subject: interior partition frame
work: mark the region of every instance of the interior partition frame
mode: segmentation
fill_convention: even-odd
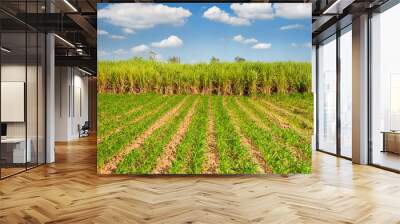
[[[353,159],[342,155],[341,150],[341,126],[340,107],[341,101],[340,97],[341,65],[340,60],[341,62],[340,53],[340,38],[343,33],[342,31],[352,24],[350,23],[341,29],[337,23],[336,26],[336,32],[333,34],[319,41],[316,45],[316,96],[315,94],[316,99],[316,103],[315,107],[316,113],[316,151],[322,152],[331,155],[346,159],[351,161]],[[320,92],[319,85],[319,75],[320,77],[319,70],[319,45],[324,41],[332,37],[334,35],[336,35],[334,40],[336,41],[336,62],[335,60],[336,66],[336,153],[329,152],[319,147],[319,111],[319,96]]]
[[[367,102],[368,106],[367,115],[368,123],[367,127],[368,137],[368,152],[367,159],[368,165],[396,173],[400,173],[400,170],[395,169],[381,165],[373,163],[373,149],[372,116],[372,58],[372,53],[373,55],[372,46],[372,23],[373,13],[382,13],[398,4],[400,4],[400,0],[389,0],[383,4],[375,9],[368,10],[368,16],[367,25],[368,29],[367,42],[368,47],[367,60],[368,67],[367,72],[367,80],[368,84],[367,88],[368,96]]]
[[[25,33],[25,67],[24,104],[25,136],[25,169],[11,174],[4,177],[2,173],[2,169],[0,166],[0,180],[8,178],[48,163],[47,158],[47,112],[47,99],[46,101],[47,93],[47,32],[42,32],[24,22],[23,21],[25,29],[22,33]],[[27,157],[28,137],[28,133],[27,129],[28,125],[27,112],[27,85],[28,77],[27,79],[28,71],[28,30],[32,31],[36,33],[36,97],[36,131],[36,139],[38,139],[39,133],[39,112],[38,114],[39,106],[39,80],[38,82],[39,70],[38,68],[39,64],[39,33],[44,34],[42,42],[45,51],[41,51],[44,62],[44,66],[42,66],[42,72],[43,91],[44,98],[43,101],[44,105],[43,109],[44,115],[42,122],[44,123],[43,144],[44,142],[43,148],[44,147],[43,163],[39,163],[39,145],[37,140],[36,151],[36,163],[34,166],[28,167]],[[0,83],[1,83],[2,78],[1,66],[2,68],[2,56],[0,52]],[[2,45],[2,32],[0,29],[0,45]],[[25,17],[27,17],[27,3],[25,5]],[[0,157],[1,155],[1,143],[0,145]],[[37,12],[39,8],[36,4]],[[0,115],[0,124],[1,122],[1,113]],[[47,14],[47,6],[45,11]],[[20,23],[22,21],[17,19]],[[0,97],[1,99],[1,91],[0,91]],[[0,84],[0,90],[2,89]],[[24,1],[26,3],[29,1]],[[1,104],[0,109],[1,111]]]

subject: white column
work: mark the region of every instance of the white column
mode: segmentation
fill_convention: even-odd
[[[353,75],[352,82],[352,93],[353,97],[352,102],[352,159],[354,163],[361,164],[368,164],[368,15],[365,14],[353,19],[352,30],[353,31],[352,38],[352,71]]]
[[[47,144],[46,153],[46,162],[51,163],[55,161],[55,147],[54,143],[55,125],[55,55],[54,50],[55,46],[54,35],[52,34],[47,34],[46,41],[47,48],[46,57],[47,68],[46,75],[46,98],[47,96],[46,103],[47,107],[46,108],[46,116],[47,114],[46,121],[46,146]]]

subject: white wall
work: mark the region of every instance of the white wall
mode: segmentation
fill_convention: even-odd
[[[55,86],[56,84],[55,99],[55,140],[58,141],[70,141],[79,138],[78,125],[83,125],[88,119],[88,78],[81,72],[78,69],[70,67],[56,67],[56,79]],[[82,112],[79,111],[79,105],[81,105]],[[79,104],[79,98],[81,101]]]

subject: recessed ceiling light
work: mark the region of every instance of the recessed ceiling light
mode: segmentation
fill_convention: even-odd
[[[73,48],[75,48],[75,45],[74,45],[65,39],[60,36],[56,34],[53,35],[65,43]]]
[[[78,71],[79,70],[84,73],[91,76],[92,74],[87,71],[84,70],[78,67]]]
[[[64,0],[64,1],[74,12],[78,12],[78,11],[68,0]]]
[[[0,48],[2,52],[3,51],[7,53],[10,53],[12,51],[6,48],[2,47]]]

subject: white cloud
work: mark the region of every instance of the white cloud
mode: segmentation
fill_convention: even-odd
[[[234,36],[232,40],[238,42],[243,42],[244,38],[242,35],[237,35],[235,36]]]
[[[214,6],[210,8],[203,13],[203,17],[213,21],[216,21],[232,25],[237,26],[241,26],[250,25],[250,21],[247,19],[229,15],[228,13],[222,10],[216,6]]]
[[[246,39],[242,42],[245,44],[254,44],[258,42],[258,40],[254,38],[250,38]]]
[[[178,37],[174,35],[172,35],[167,38],[167,39],[162,40],[159,42],[154,42],[151,44],[153,47],[164,48],[169,48],[178,47],[182,45],[183,43],[183,41]]]
[[[300,24],[290,24],[292,25],[288,25],[280,27],[280,30],[287,30],[296,29],[300,29],[304,28],[304,26]]]
[[[124,28],[122,29],[124,33],[129,34],[134,34],[135,32],[133,29],[129,28]]]
[[[125,36],[117,35],[111,35],[111,38],[117,40],[122,40],[127,38]]]
[[[290,46],[294,47],[298,47],[311,48],[312,46],[311,42],[307,42],[305,43],[299,43],[301,44],[295,43],[291,43]]]
[[[139,45],[132,48],[131,49],[133,53],[142,53],[150,50],[148,46],[143,44],[141,45]]]
[[[250,20],[259,20],[272,19],[274,18],[274,14],[273,10],[272,5],[271,3],[242,3],[244,4],[238,3],[232,3],[230,7],[232,10],[238,17],[243,18]]]
[[[254,45],[251,47],[254,49],[270,49],[272,45],[269,43],[259,43]]]
[[[97,53],[98,57],[99,55],[100,57],[109,55],[109,53],[108,52],[103,50],[99,50]]]
[[[161,4],[143,3],[126,3],[122,4],[110,4],[106,7],[102,9],[98,10],[98,18],[106,20],[108,23],[125,28],[128,28],[133,30],[140,29],[144,29],[151,28],[157,25],[166,24],[175,26],[184,24],[187,18],[191,16],[191,12],[188,10],[181,7],[172,7]]]
[[[108,35],[109,33],[107,31],[99,29],[97,32],[98,35]]]
[[[288,19],[304,19],[311,18],[311,3],[281,3],[277,4],[272,5],[275,9],[275,14],[276,16]]]
[[[129,53],[125,50],[123,49],[120,49],[113,51],[113,54],[119,55],[123,55]]]
[[[287,19],[302,19],[311,18],[311,4],[301,3],[281,3],[277,4],[265,3],[234,3],[230,5],[230,7],[234,14],[230,14],[216,6],[214,6],[208,9],[203,13],[203,17],[207,19],[224,23],[237,26],[251,25],[251,23],[257,20],[261,20],[274,19],[275,17],[279,17]]]
[[[254,44],[258,42],[258,40],[254,38],[247,38],[247,39],[245,38],[241,35],[237,35],[232,38],[233,41],[245,44]]]

